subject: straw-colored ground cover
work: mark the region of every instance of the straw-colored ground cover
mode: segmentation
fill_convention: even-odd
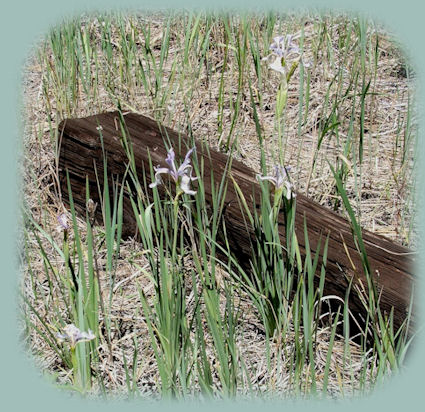
[[[116,110],[118,102],[124,110],[139,112],[175,129],[187,132],[224,151],[235,143],[235,156],[254,169],[260,171],[259,125],[263,136],[269,166],[279,161],[279,151],[286,165],[291,166],[291,178],[296,189],[318,202],[344,214],[329,163],[339,172],[353,208],[362,226],[405,245],[414,246],[414,201],[416,128],[413,103],[414,75],[401,49],[390,34],[366,20],[340,16],[217,16],[181,14],[169,17],[161,15],[88,16],[56,26],[37,44],[24,69],[23,84],[25,129],[22,162],[24,214],[22,276],[22,336],[37,365],[57,382],[76,386],[72,370],[56,350],[55,334],[63,324],[71,323],[67,309],[66,263],[57,249],[63,248],[63,232],[57,230],[57,216],[65,212],[70,220],[72,215],[61,203],[56,182],[57,126],[62,119]],[[332,323],[318,322],[314,337],[314,374],[307,354],[300,364],[294,364],[293,354],[304,329],[294,330],[294,324],[287,330],[284,341],[267,338],[255,307],[247,294],[223,268],[217,267],[217,275],[222,314],[229,302],[226,292],[231,287],[235,321],[234,335],[235,393],[284,397],[311,394],[313,385],[318,393],[325,387],[326,396],[342,396],[365,393],[403,364],[401,354],[396,363],[338,334],[333,336]],[[93,242],[95,264],[106,314],[99,308],[99,326],[95,360],[91,366],[93,378],[89,394],[114,393],[120,396],[161,395],[161,380],[142,302],[141,290],[151,304],[155,298],[149,265],[144,248],[132,238],[109,246],[107,229],[98,225],[89,234],[84,218],[78,217],[76,223],[83,247],[86,271],[90,268],[87,244]],[[281,78],[261,59],[270,53],[269,46],[274,36],[293,34],[293,41],[302,49],[302,63],[296,68],[288,84],[287,102],[281,123],[276,122],[276,97]],[[205,342],[215,394],[223,389],[222,365],[217,358],[214,336],[205,326]],[[190,275],[194,265],[189,256],[185,258],[186,305],[190,313],[196,302],[197,290]],[[196,367],[188,378],[191,383],[185,396],[196,396],[202,389]],[[192,332],[189,338],[195,343],[189,352],[193,355],[199,338]],[[75,242],[75,232],[70,231],[69,243]],[[115,282],[110,282],[111,269]]]

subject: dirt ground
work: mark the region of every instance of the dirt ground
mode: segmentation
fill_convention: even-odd
[[[415,182],[414,173],[413,144],[408,153],[409,160],[403,162],[401,156],[401,138],[413,96],[414,80],[407,75],[405,58],[387,33],[379,31],[379,57],[376,75],[373,81],[374,98],[367,101],[365,111],[365,147],[361,186],[357,187],[351,163],[347,190],[365,228],[400,243],[413,246],[415,242],[414,230],[410,230],[414,217],[413,186]],[[56,227],[56,216],[63,211],[55,185],[56,149],[51,132],[64,116],[81,117],[116,109],[115,103],[105,85],[99,84],[96,104],[86,101],[82,91],[71,112],[59,114],[57,98],[52,89],[46,89],[46,61],[38,57],[37,50],[24,67],[23,85],[24,105],[22,112],[25,128],[23,143],[22,171],[25,207],[36,222],[47,228]],[[148,293],[151,286],[143,270],[135,270],[133,262],[146,269],[146,260],[138,254],[139,246],[132,238],[122,244],[117,276],[116,292],[112,301],[111,312],[114,326],[113,335],[114,356],[111,361],[105,340],[99,350],[102,355],[101,373],[110,392],[122,393],[126,387],[124,356],[131,362],[135,339],[138,344],[137,376],[139,388],[144,395],[155,393],[159,376],[138,300],[137,283]],[[326,161],[342,155],[342,149],[335,139],[324,139],[313,170],[313,155],[319,139],[318,130],[325,100],[331,101],[336,90],[329,86],[335,76],[329,64],[316,64],[307,69],[310,77],[309,114],[299,130],[299,102],[300,70],[296,71],[289,87],[286,115],[286,164],[291,166],[296,189],[323,205],[330,207],[334,205],[333,177]],[[283,393],[289,384],[284,371],[288,366],[283,354],[269,370],[265,360],[265,340],[248,300],[241,297],[242,314],[239,347],[258,387],[272,375],[277,377],[276,388]],[[219,68],[223,58],[219,47],[210,52],[210,64],[216,67],[207,78],[203,71],[198,79],[190,110],[190,123],[194,135],[206,140],[214,147],[218,146],[217,118],[219,99],[218,92],[221,75]],[[365,360],[358,346],[350,341],[351,370],[344,367],[344,340],[340,336],[334,346],[329,391],[334,396],[341,395],[341,386],[347,392],[355,391],[356,374],[373,374],[373,359],[365,369]],[[238,140],[236,156],[253,169],[259,171],[259,149],[249,96],[245,90],[242,97],[241,110],[234,135]],[[43,261],[36,238],[28,231],[26,250],[26,263],[31,262],[31,276],[27,266],[23,267],[23,286],[26,296],[37,308],[39,312],[49,318],[48,306],[34,296],[34,278],[40,293],[47,292]],[[41,369],[55,375],[59,383],[69,382],[69,375],[54,352],[32,328],[25,340]],[[258,111],[270,155],[276,144],[274,128],[274,104],[277,78],[273,73],[264,77],[262,104]],[[158,117],[143,90],[127,90],[116,75],[116,94],[127,108],[152,117]],[[177,93],[161,113],[162,122],[168,126],[184,130],[188,115],[182,111],[184,92]],[[312,50],[317,39],[317,26],[312,18],[305,22],[304,60],[315,61]],[[317,368],[319,377],[325,367],[330,335],[329,326],[319,331]],[[162,21],[157,15],[153,20],[151,37],[153,45],[161,45]],[[340,116],[347,120],[351,115],[351,104],[348,98],[339,107]],[[226,105],[223,113],[225,137],[232,119],[232,109]],[[226,84],[237,85],[237,70],[228,70],[225,76]],[[88,18],[85,23],[91,27],[95,36],[103,22]],[[346,23],[334,19],[329,39],[331,43],[340,26]],[[180,45],[172,40],[170,47],[170,62]],[[106,250],[99,248],[99,264],[103,268]],[[48,242],[44,241],[45,250],[54,261],[54,252]],[[295,18],[285,23],[287,28],[297,27]],[[338,47],[334,44],[334,60],[343,59],[338,54]],[[165,79],[171,70],[171,64],[164,69]],[[80,221],[80,230],[84,237],[85,223]],[[40,325],[39,319],[31,315],[34,325]],[[60,243],[60,233],[51,233]],[[230,86],[226,92],[229,100],[232,90]],[[220,40],[218,31],[210,34]],[[49,57],[49,45],[43,52]],[[58,271],[64,265],[57,261]],[[416,126],[412,120],[412,135]],[[98,235],[103,228],[95,228]],[[354,196],[360,191],[359,201]]]

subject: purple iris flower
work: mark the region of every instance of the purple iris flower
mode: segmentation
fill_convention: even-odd
[[[185,193],[189,195],[195,195],[197,191],[190,190],[190,182],[199,179],[196,177],[192,177],[192,168],[190,156],[195,149],[195,147],[188,151],[182,164],[177,169],[175,165],[175,154],[173,148],[169,150],[165,161],[169,167],[159,167],[161,166],[154,167],[155,173],[155,181],[149,185],[150,189],[155,187],[162,182],[161,175],[164,174],[168,174],[174,181],[179,188]]]
[[[284,74],[286,73],[286,62],[291,56],[296,55],[296,59],[300,57],[300,49],[293,42],[293,35],[287,35],[285,36],[280,36],[274,37],[273,42],[269,48],[272,53],[264,58],[262,59],[268,61],[274,58],[273,62],[269,63],[269,67],[274,70]]]
[[[287,172],[290,170],[290,167],[286,167],[279,165],[275,165],[274,170],[274,175],[268,176],[257,175],[257,178],[262,181],[266,180],[272,182],[275,187],[275,190],[282,190],[284,186],[286,190],[285,196],[289,200],[297,195],[293,191],[293,185],[290,183]]]
[[[63,231],[67,231],[69,228],[68,220],[66,214],[64,213],[60,214],[62,215],[57,216],[57,219],[59,224],[56,228],[59,232]]]
[[[68,341],[71,347],[75,348],[76,344],[80,342],[94,340],[95,336],[89,328],[88,332],[82,332],[73,324],[69,324],[64,327],[63,330],[64,333],[57,333],[56,336],[59,342]]]
[[[285,36],[280,36],[274,37],[273,42],[269,48],[275,56],[281,57],[287,58],[293,54],[300,54],[300,50],[292,41],[293,36],[289,34]]]

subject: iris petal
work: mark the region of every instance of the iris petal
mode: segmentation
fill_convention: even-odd
[[[283,65],[282,67],[282,61],[281,57],[276,57],[276,58],[273,63],[272,62],[269,66],[270,68],[283,74],[285,74],[286,70],[285,69]]]
[[[187,175],[183,175],[181,179],[180,187],[183,191],[185,193],[189,195],[195,195],[196,193],[196,191],[190,190],[189,186],[190,182],[193,179]]]

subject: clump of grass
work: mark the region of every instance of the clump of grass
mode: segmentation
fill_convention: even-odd
[[[268,182],[262,182],[257,214],[250,214],[250,201],[239,192],[240,204],[246,215],[246,225],[256,230],[252,245],[252,274],[244,273],[228,249],[218,244],[218,235],[226,239],[226,228],[220,220],[228,181],[212,182],[211,208],[207,207],[203,178],[203,167],[193,153],[196,194],[175,192],[176,186],[171,182],[166,193],[149,187],[136,169],[131,146],[127,144],[131,188],[116,182],[110,187],[104,153],[104,174],[98,177],[103,225],[95,227],[88,188],[86,219],[78,217],[69,191],[68,229],[56,232],[51,217],[64,213],[55,189],[54,157],[61,142],[54,129],[61,119],[103,111],[117,107],[147,114],[161,122],[197,136],[208,136],[210,144],[241,158],[265,176],[268,164],[293,165],[290,183],[327,206],[348,212],[363,259],[365,274],[371,275],[361,239],[360,224],[380,230],[392,223],[392,237],[409,244],[414,237],[412,213],[413,198],[412,173],[415,157],[416,131],[408,71],[406,80],[384,72],[399,62],[387,34],[366,20],[341,16],[217,15],[193,12],[150,16],[114,14],[80,17],[51,30],[35,56],[41,98],[28,110],[35,125],[28,158],[27,206],[25,210],[25,288],[22,295],[24,323],[30,346],[48,354],[63,383],[82,393],[98,392],[108,397],[110,388],[121,388],[130,398],[154,393],[164,397],[233,397],[239,395],[330,396],[367,391],[402,366],[411,341],[408,335],[409,317],[399,331],[393,330],[391,316],[383,318],[371,276],[364,302],[369,315],[360,346],[350,340],[348,299],[350,290],[336,312],[325,314],[326,303],[336,298],[322,295],[326,269],[326,238],[312,255],[305,230],[306,255],[302,261],[294,230],[297,197],[286,196],[288,188],[271,192]],[[262,61],[275,37],[292,34],[297,50],[295,62],[282,55],[278,75]],[[123,194],[127,189],[136,195],[131,199],[140,242],[132,253],[122,238]],[[69,348],[58,341],[56,333],[72,322],[82,331],[92,330],[96,338]],[[284,221],[286,238],[280,240],[277,221]],[[390,208],[394,211],[391,223],[382,211]],[[384,150],[390,160],[377,159],[376,155]],[[312,281],[317,270],[321,275],[318,284]],[[250,350],[258,344],[261,349],[252,355]],[[181,174],[175,183],[182,188]],[[122,328],[130,323],[130,333]]]

